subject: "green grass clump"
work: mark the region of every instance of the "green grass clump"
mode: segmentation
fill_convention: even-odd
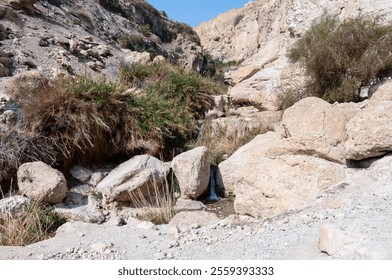
[[[147,65],[134,65],[122,68],[121,75],[121,81],[130,87],[141,89],[146,93],[138,97],[138,107],[143,109],[143,113],[138,116],[139,124],[142,132],[148,139],[161,139],[161,143],[166,151],[171,151],[173,148],[184,147],[187,142],[193,139],[198,132],[198,127],[195,120],[203,117],[205,112],[213,107],[213,100],[211,95],[220,93],[220,87],[212,80],[201,76],[195,72],[186,70],[172,65],[166,62],[160,62]]]
[[[288,57],[294,62],[300,61],[305,69],[309,79],[305,86],[306,96],[315,96],[320,97],[330,102],[342,102],[359,101],[358,93],[361,86],[376,82],[392,74],[392,25],[382,24],[379,17],[374,18],[362,16],[347,19],[341,22],[332,16],[326,15],[314,23],[301,39],[289,50]]]

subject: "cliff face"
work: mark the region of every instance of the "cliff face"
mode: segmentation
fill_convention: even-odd
[[[392,18],[392,2],[387,0],[259,0],[254,2],[248,2],[243,8],[232,10],[198,26],[196,30],[201,40],[203,48],[209,52],[213,58],[226,62],[233,61],[243,61],[239,67],[233,67],[226,74],[226,78],[231,82],[232,86],[229,93],[234,101],[255,103],[268,110],[274,110],[278,109],[276,94],[277,90],[288,82],[292,83],[301,83],[302,75],[297,65],[290,64],[287,60],[286,55],[287,50],[311,25],[313,21],[324,13],[336,15],[341,19],[361,14],[372,15],[382,15],[387,20]]]
[[[131,51],[146,52],[150,53],[151,59],[157,55],[161,55],[172,61],[200,71],[202,60],[202,54],[196,33],[188,26],[169,20],[164,13],[158,11],[143,0],[49,0],[45,1],[31,0],[8,0],[0,3],[0,39],[1,57],[6,57],[6,65],[2,64],[2,76],[12,76],[20,72],[31,69],[39,70],[50,76],[58,74],[87,74],[93,77],[106,76],[110,79],[116,78],[119,63],[129,60],[133,60]]]

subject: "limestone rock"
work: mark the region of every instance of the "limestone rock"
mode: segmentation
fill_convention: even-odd
[[[391,84],[387,84],[383,86],[375,93],[370,101],[361,111],[348,122],[347,129],[348,139],[345,144],[346,154],[347,159],[360,160],[372,157],[380,156],[392,151],[392,128],[390,124],[390,121],[392,117],[392,101],[385,101],[386,98],[388,100],[391,93]]]
[[[79,166],[73,166],[70,170],[71,175],[82,183],[87,183],[90,179],[93,173],[92,171],[86,168]]]
[[[140,190],[144,196],[154,192],[152,190],[155,184],[158,188],[163,184],[168,172],[167,166],[159,160],[149,155],[139,155],[141,156],[136,156],[121,164],[113,170],[97,185],[96,189],[104,194],[105,197],[110,201],[116,200],[117,201],[131,201],[131,197],[130,193]]]
[[[372,101],[392,101],[392,81],[387,81],[387,82],[383,84],[379,87],[377,89],[374,93],[371,98]]]
[[[233,193],[236,184],[238,173],[238,169],[246,169],[247,161],[253,160],[256,165],[259,158],[265,157],[268,150],[276,145],[276,143],[280,141],[282,137],[280,134],[272,132],[268,132],[264,134],[258,135],[251,141],[237,150],[229,159],[222,162],[218,165],[217,172],[217,185],[225,189],[225,193]]]
[[[227,193],[233,193],[235,197],[234,205],[236,213],[258,217],[273,217],[291,210],[299,209],[316,200],[319,192],[337,183],[345,178],[345,167],[341,165],[310,156],[296,155],[268,156],[270,149],[280,145],[281,136],[276,133],[270,132],[259,136],[239,149],[228,159],[218,165],[217,182],[218,186],[223,187]]]
[[[321,251],[322,252],[326,253],[331,256],[332,256],[339,253],[346,245],[352,243],[354,240],[346,235],[345,233],[340,230],[335,228],[332,225],[326,224],[321,227],[320,232],[320,236],[319,247]]]
[[[320,159],[306,156],[282,156],[274,159],[264,158],[258,159],[257,161],[244,157],[245,164],[243,168],[237,170],[236,173],[231,175],[235,180],[231,186],[234,190],[235,197],[234,206],[236,213],[256,217],[271,218],[289,211],[301,209],[316,200],[320,192],[336,184],[345,178],[345,171],[343,166]],[[223,172],[222,177],[226,176]]]
[[[208,158],[208,152],[206,147],[199,147],[183,153],[175,157],[172,162],[172,168],[179,183],[181,194],[184,197],[195,199],[206,191],[209,183],[210,169]]]
[[[27,208],[30,201],[31,200],[23,196],[17,195],[5,198],[0,200],[0,214],[9,216],[13,218],[18,217],[22,214],[24,213]]]
[[[18,186],[21,193],[26,196],[32,199],[37,200],[42,199],[43,202],[50,204],[55,204],[60,202],[66,197],[67,187],[66,181],[64,175],[59,171],[54,169],[48,165],[42,162],[34,162],[30,163],[25,163],[20,166],[17,173]]]
[[[350,119],[352,119],[359,111],[360,106],[353,103],[345,103],[332,105],[321,99],[314,97],[309,97],[301,100],[286,110],[283,115],[282,125],[288,137],[281,145],[277,145],[275,151],[275,155],[286,154],[302,154],[315,156],[329,160],[344,163],[346,158],[344,144],[347,139],[346,126]]]

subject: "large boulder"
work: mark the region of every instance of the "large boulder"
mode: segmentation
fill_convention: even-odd
[[[146,196],[153,193],[154,186],[159,187],[164,183],[169,170],[168,166],[156,158],[148,155],[139,155],[141,156],[136,156],[121,164],[109,173],[96,187],[97,191],[102,192],[105,197],[108,201],[121,201],[128,202],[132,201],[133,194],[136,194],[140,190],[143,195]]]
[[[332,105],[321,99],[314,97],[308,97],[298,102],[284,112],[282,123],[288,139],[279,146],[276,146],[275,155],[288,154],[300,154],[311,155],[337,162],[344,163],[346,158],[344,144],[347,139],[346,124],[360,111],[360,105],[352,103],[345,103]]]
[[[18,186],[21,193],[22,194],[34,200],[41,200],[46,203],[51,204],[59,203],[66,197],[67,185],[64,175],[59,171],[42,162],[32,162],[30,163],[25,163],[20,166],[17,173]]]
[[[369,102],[365,103],[364,108],[354,117],[348,122],[347,127],[348,140],[346,142],[345,146],[347,159],[358,160],[380,156],[392,151],[392,128],[391,124],[392,114],[392,82],[387,82],[378,88],[371,98]]]
[[[248,144],[242,147],[227,160],[218,165],[218,185],[224,188],[226,192],[233,193],[235,197],[234,205],[236,213],[258,217],[273,217],[289,211],[300,209],[317,199],[318,194],[323,190],[338,183],[345,178],[345,166],[311,156],[299,155],[268,156],[269,150],[279,144],[282,138],[276,133],[270,132],[258,136]]]
[[[183,153],[175,157],[172,162],[172,168],[178,181],[182,197],[190,198],[195,199],[205,192],[208,188],[210,173],[210,166],[208,158],[208,152],[206,147],[199,147]]]

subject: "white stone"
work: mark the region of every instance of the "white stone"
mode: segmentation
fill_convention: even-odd
[[[64,175],[59,171],[42,162],[33,162],[31,163],[25,163],[20,166],[17,173],[18,186],[21,193],[30,198],[36,200],[41,200],[46,203],[51,204],[55,204],[61,202],[66,197],[67,187],[66,181]]]
[[[178,181],[182,197],[188,198],[195,199],[205,192],[208,188],[210,173],[210,167],[208,159],[208,152],[206,147],[199,147],[183,153],[175,157],[172,162],[172,168]]]

